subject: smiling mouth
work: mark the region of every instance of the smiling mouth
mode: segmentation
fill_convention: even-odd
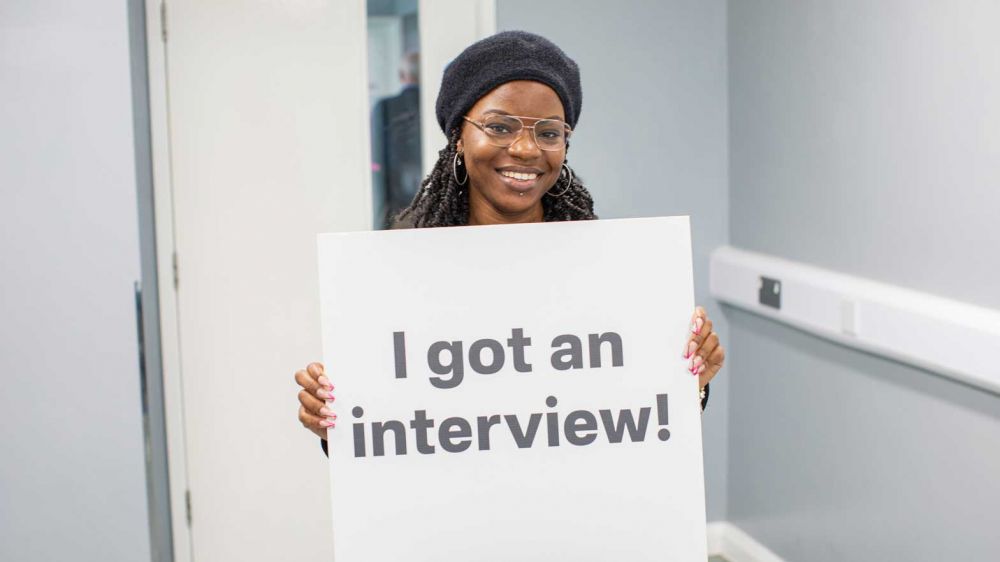
[[[534,188],[541,174],[537,172],[525,172],[505,170],[496,170],[502,179],[502,182],[510,188],[522,194]]]
[[[518,180],[525,181],[532,180],[536,179],[539,175],[538,173],[525,173],[519,172],[505,171],[501,170],[500,173],[502,176],[512,178]]]

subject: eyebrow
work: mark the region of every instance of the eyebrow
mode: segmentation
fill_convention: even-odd
[[[488,109],[483,111],[483,115],[490,114],[490,113],[510,116],[513,115],[505,111],[498,109]],[[553,115],[548,117],[537,118],[529,117],[535,119],[550,119],[564,121],[564,118],[557,115]]]

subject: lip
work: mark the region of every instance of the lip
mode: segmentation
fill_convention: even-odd
[[[537,168],[530,167],[512,166],[505,166],[497,168],[497,172],[501,172],[530,173],[534,173],[540,175],[544,172]]]
[[[496,173],[504,184],[509,188],[518,192],[527,192],[533,189],[537,185],[543,174],[541,170],[534,168],[511,166],[507,166],[496,169]],[[531,180],[520,180],[505,176],[500,172],[532,173],[537,174],[536,178]]]

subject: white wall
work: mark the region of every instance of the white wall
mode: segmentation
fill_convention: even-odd
[[[0,9],[0,373],[0,452],[0,559],[12,561],[91,560],[131,562],[150,559],[135,309],[133,284],[140,276],[126,4],[64,1],[7,0]]]
[[[995,226],[1000,196],[1000,44],[996,31],[1000,7],[995,1],[767,1],[729,3],[731,231],[733,245],[994,308],[1000,308],[1000,230]],[[995,558],[1000,549],[996,510],[1000,502],[1000,397],[927,372],[843,348],[741,312],[732,311],[729,517],[740,526],[789,560],[963,560]]]

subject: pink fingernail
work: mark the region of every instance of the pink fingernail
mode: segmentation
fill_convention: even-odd
[[[329,417],[333,416],[333,412],[329,410],[329,409],[325,407],[321,407],[319,411],[320,415],[325,417]]]
[[[697,348],[697,343],[693,341],[691,341],[688,345],[687,352],[685,356],[685,360],[689,358],[693,355]]]
[[[700,332],[703,326],[704,320],[700,317],[695,320],[695,328],[694,333],[696,334],[700,334]]]
[[[320,426],[325,427],[333,427],[334,423],[334,422],[326,420],[322,420],[320,423]]]
[[[694,357],[692,361],[692,369],[696,369],[704,362],[703,358],[699,355]]]

